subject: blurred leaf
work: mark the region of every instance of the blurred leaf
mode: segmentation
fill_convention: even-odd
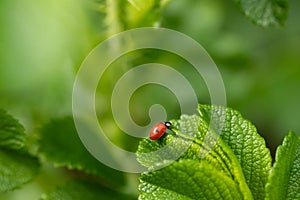
[[[104,180],[113,185],[120,186],[124,184],[124,174],[118,171],[113,169],[106,166],[101,163],[90,154],[86,149],[82,143],[78,135],[72,117],[67,118],[55,120],[44,126],[41,130],[41,137],[39,143],[39,151],[44,157],[47,160],[54,163],[57,167],[66,167],[69,169],[75,169],[84,171],[84,172],[102,177]]]
[[[266,187],[267,199],[273,200],[290,199],[300,199],[300,181],[299,183],[300,177],[300,137],[295,134],[294,132],[290,132],[285,138],[282,145],[277,148],[276,155],[276,159],[270,175],[268,183]]]
[[[241,7],[242,11],[250,20],[259,25],[263,27],[271,26],[276,25],[284,25],[285,21],[287,17],[288,9],[288,4],[287,0],[235,0],[236,3]]]
[[[22,185],[23,184],[28,182],[36,175],[39,168],[38,160],[35,158],[27,154],[18,152],[13,150],[0,149],[0,192],[2,192],[14,189]]]
[[[0,148],[4,148],[8,149],[17,150],[24,148],[26,140],[26,135],[24,132],[24,127],[15,119],[10,115],[5,112],[4,110],[0,109]]]
[[[256,129],[254,125],[249,121],[244,119],[239,112],[232,109],[219,106],[199,105],[200,121],[201,124],[205,124],[205,122],[208,127],[211,116],[220,119],[225,116],[225,122],[222,127],[215,127],[222,130],[221,137],[225,143],[229,146],[234,153],[238,159],[243,171],[244,176],[249,187],[253,195],[254,199],[264,199],[265,195],[265,190],[264,188],[268,178],[269,172],[271,168],[272,159],[269,150],[266,146],[264,139],[258,134]],[[214,126],[221,126],[218,124]]]
[[[57,187],[56,190],[52,191],[47,194],[43,195],[41,199],[44,200],[83,200],[81,199],[87,200],[104,199],[102,200],[120,199],[124,200],[135,199],[127,195],[118,192],[110,190],[98,184],[90,182],[77,180],[75,181],[71,181],[62,186]]]
[[[20,186],[25,183],[31,180],[37,172],[39,167],[39,164],[37,159],[29,155],[25,146],[27,139],[22,125],[18,123],[18,121],[11,116],[7,114],[4,110],[0,110],[0,192],[8,191]]]
[[[221,172],[212,165],[204,161],[199,162],[194,160],[185,159],[174,163],[160,170],[146,173],[141,175],[140,179],[141,183],[139,187],[141,194],[139,199],[201,199],[243,199],[242,195],[239,191],[238,187],[232,179]]]

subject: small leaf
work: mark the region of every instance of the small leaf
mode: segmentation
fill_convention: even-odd
[[[26,135],[24,132],[24,127],[15,119],[10,115],[5,112],[5,111],[0,109],[0,148],[3,148],[17,150],[24,148],[26,139]]]
[[[25,183],[29,182],[36,174],[39,168],[38,160],[30,155],[11,150],[1,149],[0,150],[0,192],[8,191],[20,186]]]
[[[300,199],[300,141],[300,137],[291,131],[285,138],[282,145],[277,148],[275,162],[269,177],[268,183],[266,186],[266,199],[275,200],[289,199],[292,200],[296,199]]]
[[[63,119],[55,120],[48,124],[43,127],[41,131],[41,137],[39,143],[39,151],[44,157],[47,160],[54,163],[57,167],[66,167],[70,169],[75,169],[84,171],[84,172],[102,177],[104,180],[113,185],[120,186],[124,184],[124,174],[118,171],[104,165],[92,156],[86,149],[82,143],[78,135],[72,118],[68,117]]]
[[[267,182],[268,177],[271,166],[272,160],[269,149],[266,146],[264,139],[258,134],[256,129],[254,125],[247,120],[242,117],[240,113],[232,109],[219,106],[199,105],[199,111],[201,118],[200,117],[201,124],[209,124],[210,116],[213,114],[214,121],[217,121],[223,117],[224,119],[224,123],[221,122],[213,126],[217,129],[222,129],[221,136],[222,140],[229,146],[236,156],[239,161],[241,165],[244,176],[255,200],[264,199],[265,195],[264,187]]]
[[[43,195],[41,199],[44,200],[94,200],[99,199],[104,200],[119,199],[126,200],[135,199],[127,195],[105,188],[102,186],[98,184],[91,182],[75,180],[73,180],[62,186],[57,187],[56,190],[53,191]]]
[[[235,0],[236,3],[241,7],[242,11],[250,20],[259,25],[263,27],[278,25],[282,25],[284,24],[287,17],[288,9],[288,4],[287,0]]]
[[[233,200],[243,199],[235,182],[230,178],[205,161],[199,161],[183,159],[160,170],[150,172],[142,174],[140,178],[141,183],[139,189],[141,194],[139,199],[151,200],[162,199],[235,199]]]
[[[8,191],[16,188],[29,181],[34,177],[37,172],[39,167],[39,163],[37,159],[32,156],[28,153],[26,148],[27,136],[24,132],[24,129],[22,125],[18,123],[18,121],[4,111],[0,109],[0,192]]]

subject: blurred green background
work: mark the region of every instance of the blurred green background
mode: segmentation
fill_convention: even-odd
[[[291,0],[288,18],[284,27],[268,28],[264,29],[253,24],[243,16],[236,5],[232,1],[188,0],[183,1],[175,0],[157,13],[162,15],[160,22],[161,26],[179,31],[186,34],[202,44],[214,60],[218,67],[223,77],[227,95],[228,106],[240,111],[244,117],[252,121],[271,149],[273,155],[276,148],[281,142],[284,135],[291,129],[300,134],[300,108],[298,104],[300,100],[300,2],[296,0]],[[103,7],[99,6],[100,1],[48,0],[49,1],[27,0],[12,1],[8,0],[0,0],[0,107],[5,109],[19,119],[25,126],[27,133],[33,133],[49,119],[72,115],[71,105],[72,87],[76,73],[81,63],[91,50],[101,41],[111,35],[113,31],[108,25],[106,15],[102,11]],[[99,101],[104,107],[108,104],[113,85],[121,75],[134,65],[143,63],[160,61],[181,71],[192,80],[192,84],[198,91],[197,95],[200,103],[211,103],[203,81],[193,75],[188,64],[172,55],[156,51],[144,51],[139,53],[131,54],[114,63],[115,70],[108,71],[102,82],[107,86],[103,89],[99,88]],[[166,106],[169,118],[179,117],[179,106],[174,96],[166,92],[162,95],[151,95],[163,89],[157,86],[144,86],[132,98],[130,107],[133,119],[141,125],[149,123],[148,112],[149,106],[155,103],[160,103]],[[41,193],[52,187],[49,182],[61,182],[56,176],[60,177],[63,172],[53,169],[50,164],[45,164],[38,180],[11,194],[0,195],[0,199],[25,199],[23,193],[27,193],[29,199],[37,199]],[[137,145],[137,139],[125,138],[122,134],[118,134],[112,138],[118,144],[134,151]],[[104,114],[106,127],[112,132],[120,132],[112,120],[111,113],[108,109]],[[147,19],[123,28],[149,26]],[[129,63],[122,66],[122,59]],[[43,180],[49,178],[47,185]]]

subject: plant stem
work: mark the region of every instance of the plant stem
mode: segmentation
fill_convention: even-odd
[[[106,0],[107,9],[106,12],[107,12],[106,23],[108,28],[107,35],[108,33],[108,37],[112,35],[120,32],[125,30],[126,26],[126,20],[125,22],[126,16],[125,10],[126,2],[125,0]]]

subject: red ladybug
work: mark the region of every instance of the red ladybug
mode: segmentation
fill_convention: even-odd
[[[169,122],[159,122],[153,126],[150,131],[150,139],[152,140],[156,140],[158,139],[164,135],[168,127],[169,129],[171,125],[171,123]]]

